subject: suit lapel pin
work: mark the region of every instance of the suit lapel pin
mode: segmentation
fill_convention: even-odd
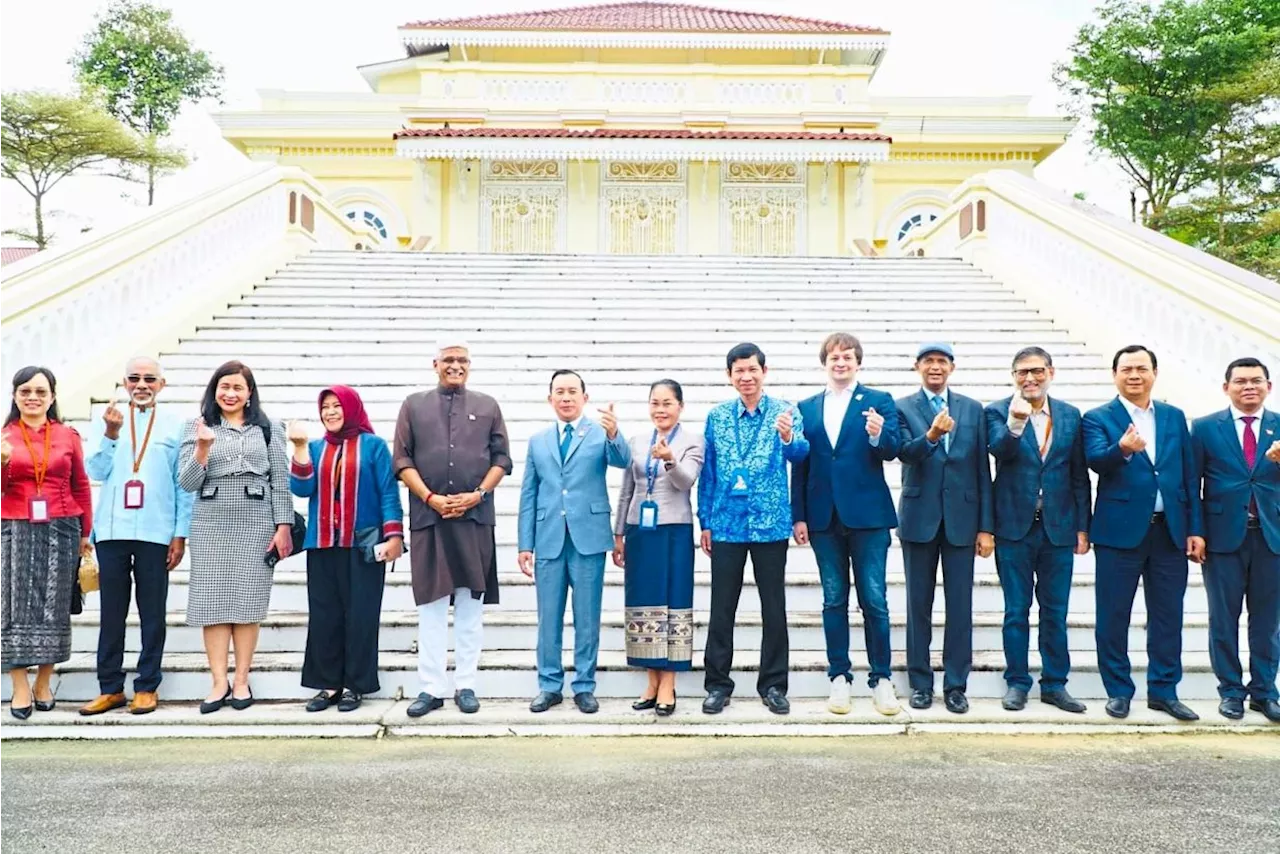
[[[858,394],[856,395],[855,396],[855,401],[860,401],[864,398],[862,394]]]
[[[468,414],[468,418],[471,422],[476,420],[476,416],[473,414]]]

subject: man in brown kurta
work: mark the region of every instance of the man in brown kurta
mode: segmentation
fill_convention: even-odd
[[[469,348],[462,342],[446,341],[438,347],[435,364],[440,384],[434,389],[409,395],[399,412],[394,439],[394,467],[410,493],[410,554],[413,592],[419,615],[419,675],[423,689],[407,713],[415,718],[443,706],[447,690],[448,607],[452,598],[454,606],[455,656],[455,701],[462,712],[473,713],[480,708],[474,691],[482,639],[483,603],[498,603],[498,595],[493,490],[512,467],[507,433],[500,407],[492,397],[466,388],[470,365]]]

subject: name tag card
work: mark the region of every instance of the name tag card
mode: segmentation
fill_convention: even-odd
[[[138,480],[132,480],[125,483],[124,488],[124,509],[142,509],[144,500],[144,483]]]
[[[745,498],[749,495],[750,491],[749,481],[747,471],[745,467],[739,467],[733,472],[730,496],[737,498]]]
[[[50,520],[48,500],[42,496],[33,496],[29,498],[28,517],[30,522],[39,524],[48,523]]]
[[[639,526],[642,530],[651,530],[656,529],[658,522],[658,507],[656,503],[652,501],[645,501],[640,505]]]

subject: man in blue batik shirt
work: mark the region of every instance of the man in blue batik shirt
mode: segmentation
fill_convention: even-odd
[[[94,536],[100,568],[100,628],[96,666],[101,695],[80,709],[81,715],[96,715],[125,705],[125,626],[132,590],[136,586],[142,642],[130,711],[140,715],[156,710],[166,632],[167,574],[183,560],[195,494],[177,487],[177,472],[184,420],[177,411],[157,406],[157,397],[166,384],[160,366],[156,360],[139,356],[127,363],[124,384],[130,400],[124,413],[113,402],[103,415],[104,431],[96,451],[85,461],[89,477],[102,483],[94,518]]]
[[[767,373],[765,354],[755,344],[745,343],[733,348],[726,358],[729,379],[740,397],[715,407],[707,417],[705,429],[706,456],[698,488],[698,515],[702,549],[711,557],[712,601],[707,644],[704,713],[717,714],[729,703],[734,686],[731,676],[734,625],[747,559],[750,555],[761,602],[763,634],[757,689],[766,707],[776,714],[788,714],[787,685],[789,656],[784,577],[792,521],[786,463],[802,461],[810,451],[799,413],[788,402],[767,397],[762,393]]]

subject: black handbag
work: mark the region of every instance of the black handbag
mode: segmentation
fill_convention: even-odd
[[[292,543],[292,552],[295,554],[302,552],[304,548],[307,531],[306,520],[304,516],[296,511],[294,511],[294,518],[291,529]]]

